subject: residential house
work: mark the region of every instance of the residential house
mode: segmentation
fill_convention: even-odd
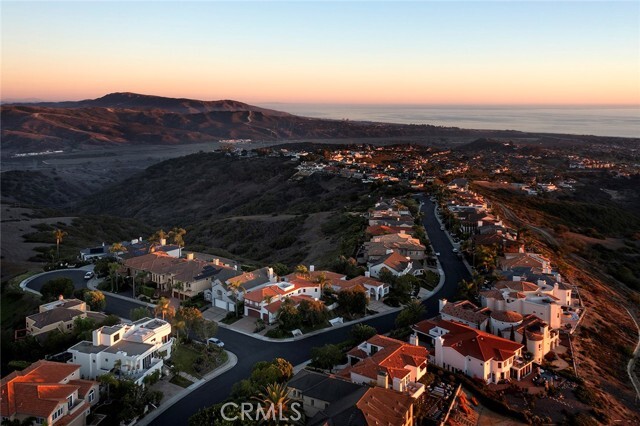
[[[498,263],[501,270],[510,270],[518,267],[535,268],[540,270],[544,274],[551,274],[552,272],[550,262],[547,258],[542,255],[534,253],[505,253],[505,256],[498,259]]]
[[[97,259],[108,256],[110,254],[108,245],[107,247],[103,241],[102,245],[98,246],[85,248],[80,250],[79,258],[84,261],[88,261],[93,259]]]
[[[83,426],[87,424],[87,420],[91,407],[96,405],[99,400],[99,382],[81,379],[80,365],[62,363],[40,360],[21,371],[16,371],[3,378],[1,382],[0,414],[3,421],[24,421],[30,418],[34,418],[33,424]]]
[[[330,426],[339,425],[362,426],[414,426],[414,409],[415,399],[408,395],[380,387],[369,387],[348,382],[336,377],[302,370],[294,376],[288,384],[290,390],[289,395],[291,399],[302,403],[307,417],[306,424],[310,426]]]
[[[426,257],[425,250],[425,246],[421,244],[419,240],[406,233],[401,234],[391,234],[376,236],[372,237],[371,241],[363,243],[363,255],[361,259],[357,259],[362,263],[373,262],[387,255],[389,248],[414,262],[423,261]]]
[[[440,315],[443,320],[454,321],[462,323],[470,327],[482,330],[486,330],[489,320],[491,312],[488,308],[477,307],[475,304],[467,300],[463,300],[455,302],[450,302],[446,299],[439,299],[439,309]]]
[[[427,339],[434,347],[433,359],[436,365],[449,371],[460,372],[470,377],[481,379],[488,383],[497,383],[502,380],[511,378],[519,380],[529,374],[533,369],[531,360],[526,360],[523,356],[523,345],[465,325],[457,322],[442,320],[424,320],[412,326],[415,334]]]
[[[174,339],[170,337],[171,325],[166,321],[159,319],[144,318],[131,324],[120,324],[112,326],[105,326],[93,331],[92,341],[81,341],[67,350],[73,355],[70,362],[80,365],[80,373],[82,378],[94,379],[115,369],[120,374],[133,380],[138,384],[142,384],[144,378],[156,371],[161,371],[163,364],[163,360],[170,357]]]
[[[92,319],[98,323],[106,320],[106,315],[88,310],[85,302],[78,299],[64,299],[61,295],[58,300],[40,305],[38,313],[26,317],[26,335],[37,336],[57,330],[64,333],[69,333],[73,331],[75,326],[75,320],[78,318],[88,318]]]
[[[320,284],[305,279],[297,277],[287,281],[282,281],[271,284],[248,291],[244,295],[244,315],[250,317],[261,318],[266,324],[271,324],[277,322],[277,314],[280,307],[286,299],[290,299],[297,305],[304,300],[319,300],[321,296]]]
[[[388,249],[386,254],[375,261],[368,263],[368,270],[371,277],[378,278],[380,277],[380,273],[385,269],[395,276],[401,276],[410,273],[413,267],[413,262],[406,257],[392,250]]]
[[[419,381],[427,371],[427,363],[428,353],[425,347],[419,346],[417,336],[413,336],[410,344],[394,339],[380,335],[376,335],[351,350],[347,354],[350,365],[338,373],[339,376],[347,378],[355,383],[364,384],[372,384],[387,389],[391,389],[408,395],[416,399],[424,393],[425,387]]]
[[[120,269],[121,274],[134,278],[143,273],[145,280],[155,282],[159,290],[163,292],[171,292],[172,296],[183,300],[194,296],[211,287],[212,277],[216,275],[222,267],[213,262],[206,262],[194,259],[192,253],[186,258],[176,258],[162,251],[160,251],[126,259]]]
[[[237,271],[229,270],[224,271],[212,281],[210,293],[205,294],[205,298],[211,301],[213,307],[221,308],[230,312],[234,312],[236,304],[244,300],[244,294],[249,291],[278,282],[278,278],[271,267],[266,267],[249,272],[239,273]]]

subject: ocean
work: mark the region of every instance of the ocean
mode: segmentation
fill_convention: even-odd
[[[474,129],[513,130],[537,132],[626,137],[640,137],[640,107],[594,106],[574,107],[560,106],[459,106],[411,105],[407,106],[393,105],[301,104],[293,103],[259,103],[261,107],[275,109],[297,115],[317,118],[342,119],[408,124],[426,124]]]

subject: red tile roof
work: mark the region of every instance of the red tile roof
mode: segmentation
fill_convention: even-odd
[[[351,372],[376,380],[379,371],[384,370],[393,378],[404,378],[411,372],[404,366],[420,366],[427,362],[428,354],[426,348],[419,346],[411,345],[398,340],[379,335],[377,335],[367,340],[368,344],[383,348],[372,355],[363,359],[352,366],[346,368],[338,374],[344,377],[349,377]]]
[[[412,397],[395,391],[379,387],[371,387],[361,398],[356,404],[357,408],[361,410],[365,418],[368,425],[389,426],[398,426],[407,424],[407,415],[413,405],[414,401]]]
[[[10,417],[16,414],[20,414],[28,416],[47,417],[58,407],[61,402],[65,402],[68,396],[77,391],[83,396],[83,390],[92,387],[95,382],[80,380],[70,380],[68,384],[60,383],[79,369],[80,365],[53,362],[41,360],[21,371],[13,372],[1,380],[1,394],[0,411],[3,416]]]
[[[443,346],[450,347],[459,353],[464,356],[469,356],[486,362],[492,359],[503,361],[514,356],[519,349],[523,348],[523,345],[467,326],[459,323],[443,320],[432,321],[426,320],[415,325],[414,328],[418,328],[422,333],[425,329],[427,334],[430,329],[437,326],[449,331],[441,337],[444,339]]]

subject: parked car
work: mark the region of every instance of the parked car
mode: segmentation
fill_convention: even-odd
[[[93,278],[95,275],[93,271],[89,271],[84,275],[84,279],[88,280]]]
[[[444,228],[446,227],[442,226],[439,228],[443,231],[446,229]]]
[[[208,345],[211,344],[215,345],[221,348],[224,347],[224,343],[218,339],[213,337],[206,340]]]
[[[458,253],[458,249],[457,248],[453,248],[452,252],[454,253]]]
[[[435,252],[436,256],[440,256],[440,252],[436,252],[436,254]]]

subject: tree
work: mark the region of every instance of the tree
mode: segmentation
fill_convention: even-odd
[[[69,234],[65,231],[60,229],[55,229],[53,232],[55,240],[56,240],[57,256],[58,260],[60,260],[60,254],[59,247],[64,237],[68,235]]]
[[[175,315],[175,309],[170,305],[170,300],[162,296],[158,301],[155,308],[155,312],[156,316],[160,314],[163,320],[170,319]]]
[[[84,301],[90,306],[91,310],[96,311],[103,311],[106,306],[106,300],[105,296],[101,291],[95,290],[91,290],[84,293]]]
[[[181,307],[176,311],[174,322],[184,322],[184,328],[188,336],[190,333],[199,322],[204,321],[202,314],[197,308],[193,307]]]
[[[356,344],[360,344],[362,342],[367,340],[377,334],[377,330],[373,327],[368,325],[359,323],[352,327],[350,331],[351,340]]]
[[[127,251],[127,248],[121,243],[117,242],[117,243],[112,244],[109,249],[109,252],[113,254],[117,254],[122,253]]]
[[[144,279],[150,274],[146,271],[140,271],[134,276],[133,281],[133,285],[132,289],[133,293],[133,297],[135,298],[136,290],[136,279],[140,279],[140,285],[144,285]]]
[[[344,361],[345,357],[343,353],[337,345],[329,344],[324,346],[312,348],[311,353],[312,361],[313,365],[323,369],[327,369],[331,370],[336,365],[340,364]]]
[[[302,320],[301,316],[292,299],[286,298],[281,305],[278,311],[277,315],[280,328],[288,331],[296,329],[300,327]]]
[[[321,296],[323,296],[327,288],[332,288],[332,284],[330,279],[326,276],[325,272],[321,272],[315,280],[315,282],[319,284],[320,289],[321,293]]]
[[[288,267],[285,265],[281,263],[276,263],[270,266],[273,270],[275,275],[279,276],[283,276],[288,275],[290,271]]]
[[[310,275],[310,273],[307,267],[301,264],[295,267],[294,271],[297,275],[308,278]]]
[[[380,270],[379,276],[379,280],[392,286],[396,279],[396,276],[392,274],[388,268],[384,267]]]
[[[524,350],[527,351],[527,343],[526,329],[523,329],[522,334],[522,338],[521,343],[524,347]]]
[[[234,280],[230,280],[227,285],[229,289],[230,290],[231,290],[234,296],[235,302],[234,306],[236,314],[236,317],[239,317],[239,309],[238,309],[240,301],[239,299],[239,295],[242,290],[244,294],[245,290],[240,281]]]
[[[134,308],[130,310],[130,318],[132,321],[136,321],[146,317],[149,317],[151,315],[149,310],[147,307],[141,306],[140,307]]]
[[[197,323],[193,325],[193,331],[197,338],[201,340],[206,341],[207,339],[216,335],[218,330],[218,326],[215,322],[202,319],[202,321],[198,321]]]
[[[426,310],[424,306],[421,302],[415,300],[411,302],[401,311],[396,319],[396,326],[400,328],[407,327],[420,321]]]
[[[510,335],[510,340],[515,342],[516,338],[515,340],[515,331],[514,326],[511,326]]]
[[[289,392],[288,387],[284,384],[276,383],[272,383],[263,388],[259,395],[253,398],[262,407],[262,411],[266,414],[261,424],[274,425],[282,424],[280,419],[284,419],[285,424],[292,424],[291,420],[296,421],[301,420],[297,412],[293,412],[290,408],[291,402],[289,398]]]
[[[314,300],[308,300],[306,299],[301,301],[298,307],[298,311],[301,317],[303,323],[304,323],[310,327],[314,327],[320,324],[324,324],[327,320],[328,316],[328,313],[325,306],[323,302]]]
[[[359,286],[354,286],[354,287],[343,289],[338,294],[338,302],[340,307],[349,315],[360,314],[364,314],[369,301],[367,293],[365,289]]]
[[[72,298],[75,288],[72,280],[68,278],[55,278],[57,279],[50,280],[43,285],[40,291],[44,300],[52,300],[57,298],[61,295],[65,298]]]
[[[176,227],[174,227],[169,233],[169,237],[172,239],[173,243],[177,245],[181,248],[185,246],[183,237],[186,233],[186,230],[182,228]]]
[[[80,340],[92,340],[92,334],[93,330],[97,328],[96,324],[94,320],[90,318],[86,318],[76,317],[74,321],[74,334],[77,335]]]
[[[118,290],[118,271],[120,267],[120,265],[116,262],[114,262],[109,264],[109,275],[111,280],[112,288],[111,287],[112,292],[117,292]],[[115,283],[115,288],[114,286]]]

